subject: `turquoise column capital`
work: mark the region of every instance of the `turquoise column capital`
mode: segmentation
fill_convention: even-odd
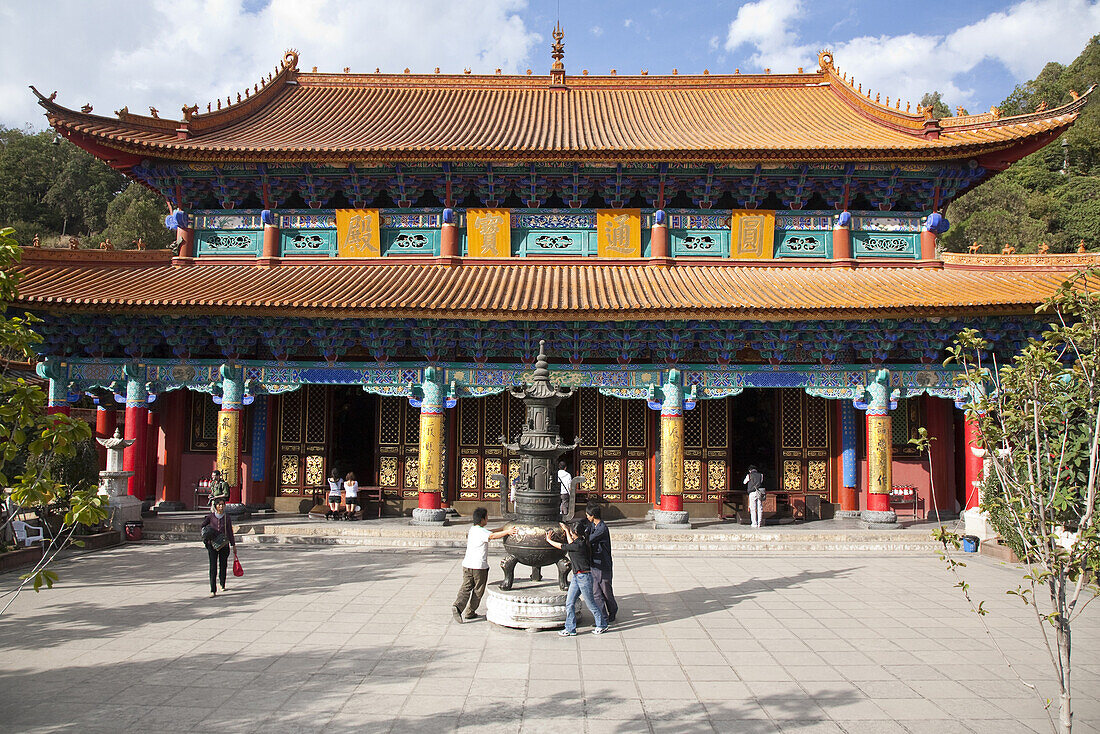
[[[227,364],[222,364],[218,370],[221,377],[221,410],[240,410],[242,406],[244,397],[244,386],[243,371],[240,367]]]
[[[126,408],[136,407],[147,408],[149,395],[147,381],[147,374],[145,365],[130,363],[123,366],[123,373],[125,377],[126,397]]]
[[[865,388],[869,398],[867,402],[867,416],[882,416],[889,415],[891,406],[890,383],[890,371],[885,369],[881,369],[876,372],[873,381]]]
[[[48,388],[47,407],[53,407],[68,405],[68,385],[64,382],[54,378],[50,378]]]

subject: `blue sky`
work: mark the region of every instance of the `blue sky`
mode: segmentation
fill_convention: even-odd
[[[799,66],[814,69],[819,48],[832,48],[838,66],[884,97],[916,102],[924,91],[939,89],[947,102],[978,113],[1001,101],[1019,83],[1035,76],[1047,61],[1070,62],[1100,28],[1100,0],[1024,0],[1020,2],[929,0],[902,3],[877,0],[755,0],[751,2],[629,2],[622,0],[147,0],[58,0],[0,3],[0,27],[19,30],[5,38],[5,72],[0,81],[0,124],[45,126],[27,86],[33,83],[46,94],[57,89],[59,102],[74,109],[91,102],[97,113],[110,115],[124,104],[137,113],[156,106],[162,116],[178,118],[181,105],[234,96],[273,69],[287,47],[298,48],[303,69],[401,72],[460,71],[522,73],[528,68],[544,74],[549,67],[550,31],[559,16],[566,33],[566,72],[637,74],[643,68],[651,73],[752,72],[792,72]]]

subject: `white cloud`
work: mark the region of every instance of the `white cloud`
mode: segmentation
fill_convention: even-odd
[[[761,0],[740,6],[734,20],[730,23],[725,44],[726,51],[733,52],[746,45],[756,48],[749,60],[751,64],[760,68],[771,68],[781,72],[793,72],[796,66],[805,66],[804,60],[810,53],[809,46],[799,45],[797,36],[791,25],[802,13],[803,8],[800,0]]]
[[[255,13],[246,10],[244,0],[158,0],[121,4],[63,0],[59,3],[0,3],[0,27],[20,30],[5,37],[5,72],[0,81],[0,124],[45,126],[44,119],[26,85],[34,84],[45,94],[58,89],[58,102],[75,109],[90,101],[98,113],[109,115],[124,105],[143,114],[151,104],[165,116],[178,117],[181,105],[234,97],[274,69],[287,47],[300,50],[300,68],[336,72],[350,66],[353,72],[400,71],[407,67],[417,72],[430,72],[436,67],[455,74],[470,66],[475,72],[521,72],[540,36],[529,31],[518,13],[526,7],[526,0],[423,0],[412,4],[379,0],[273,0]]]
[[[625,28],[630,28],[634,23],[633,19],[629,18],[625,19],[623,24]]]
[[[597,25],[590,28],[590,31],[593,36],[598,37],[602,36],[604,31],[601,27]]]
[[[892,99],[899,97],[916,103],[925,91],[940,90],[947,102],[968,106],[974,103],[975,90],[962,84],[958,78],[988,60],[1002,63],[1019,83],[1036,76],[1046,62],[1054,59],[1064,63],[1076,58],[1091,36],[1100,30],[1100,0],[1025,0],[944,35],[918,34],[867,36],[837,42],[826,38],[803,39],[794,28],[803,8],[800,0],[761,0],[742,6],[729,27],[725,47],[730,52],[747,45],[754,50],[748,61],[753,68],[791,71],[798,66],[815,69],[817,49],[832,48],[837,65],[864,86]]]

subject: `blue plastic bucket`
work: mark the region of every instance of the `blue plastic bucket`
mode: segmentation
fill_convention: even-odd
[[[963,551],[969,553],[973,553],[977,552],[979,543],[979,538],[976,536],[966,535],[961,537]]]

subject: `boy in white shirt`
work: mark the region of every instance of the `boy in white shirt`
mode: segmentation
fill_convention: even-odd
[[[476,611],[485,592],[488,575],[488,545],[490,541],[514,534],[514,528],[489,531],[486,527],[488,514],[485,507],[477,507],[473,513],[473,525],[468,532],[467,547],[463,565],[462,583],[452,610],[453,619],[459,623],[478,617]]]

